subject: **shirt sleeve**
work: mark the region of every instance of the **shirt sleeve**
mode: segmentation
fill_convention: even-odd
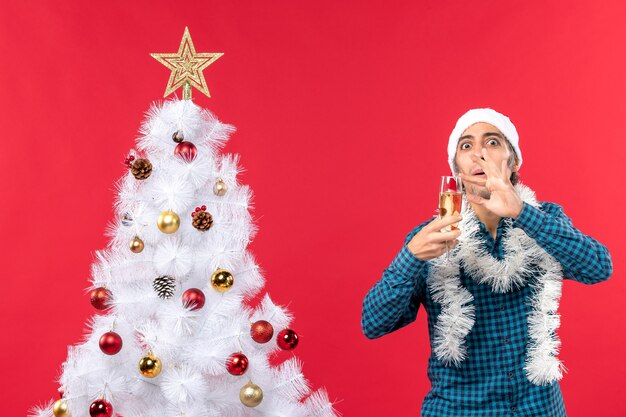
[[[524,202],[522,210],[517,218],[512,223],[513,227],[521,228],[562,265],[564,277],[588,284],[593,284],[607,280],[612,274],[612,261],[608,249],[602,244],[593,238],[584,234],[573,226],[572,222],[565,214],[561,206],[554,203],[545,202],[541,203],[541,210]]]
[[[418,226],[407,235],[404,245],[388,268],[384,270],[382,277],[368,292],[363,302],[361,325],[362,330],[366,337],[372,339],[380,337],[407,325],[415,320],[420,303],[423,301],[426,288],[426,278],[428,271],[428,262],[418,258],[408,249],[407,244],[431,219]]]

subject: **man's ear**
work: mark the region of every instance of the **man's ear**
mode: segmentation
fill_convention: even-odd
[[[517,155],[515,155],[515,163],[511,169],[511,172],[515,172],[519,171],[519,159],[517,159]]]

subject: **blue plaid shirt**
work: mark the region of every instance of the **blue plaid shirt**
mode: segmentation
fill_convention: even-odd
[[[531,416],[556,417],[567,416],[558,382],[541,386],[530,383],[524,372],[525,353],[528,340],[527,314],[530,310],[531,284],[507,293],[494,293],[488,284],[479,285],[461,269],[461,283],[474,295],[475,325],[466,338],[468,356],[459,367],[445,366],[432,354],[434,327],[442,307],[433,301],[426,283],[429,267],[428,261],[420,260],[409,251],[406,245],[416,233],[433,219],[429,219],[408,234],[405,244],[382,277],[370,290],[364,299],[362,315],[362,330],[369,339],[377,338],[394,331],[414,321],[420,305],[426,309],[431,347],[428,370],[431,387],[422,404],[421,417]],[[590,285],[607,280],[612,273],[612,262],[607,247],[577,230],[558,204],[543,202],[540,209],[525,203],[519,217],[507,228],[503,218],[498,224],[496,240],[481,222],[480,228],[486,250],[500,260],[504,256],[502,243],[511,227],[519,227],[562,264],[564,277]]]

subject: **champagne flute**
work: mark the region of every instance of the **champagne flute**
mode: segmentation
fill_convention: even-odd
[[[459,215],[462,209],[462,201],[463,185],[459,176],[442,176],[439,197],[439,207],[438,211],[440,219],[447,217]],[[457,222],[441,229],[441,232],[448,232],[454,230],[458,230],[458,222]],[[449,250],[448,243],[446,240],[446,261],[449,261]]]

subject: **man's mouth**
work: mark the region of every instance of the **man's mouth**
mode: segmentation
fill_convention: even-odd
[[[482,170],[478,169],[472,172],[472,175],[485,175],[485,174]]]

